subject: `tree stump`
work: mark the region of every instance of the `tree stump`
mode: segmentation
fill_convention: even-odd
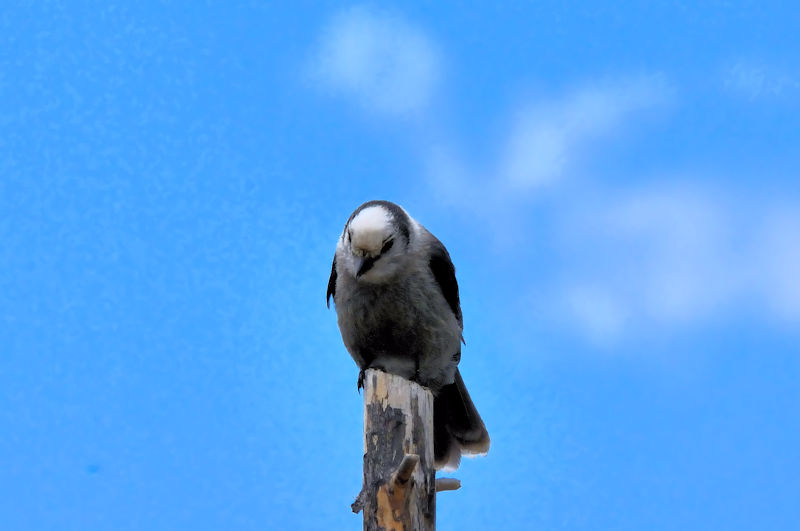
[[[363,487],[352,507],[354,512],[363,511],[364,531],[393,530],[412,530],[431,531],[435,529],[435,508],[436,486],[433,462],[433,396],[428,389],[395,375],[368,369],[364,379],[364,442]]]

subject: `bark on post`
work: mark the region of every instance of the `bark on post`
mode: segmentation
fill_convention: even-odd
[[[363,509],[364,531],[393,530],[414,530],[431,531],[435,529],[435,507],[436,487],[433,463],[433,397],[429,390],[401,377],[370,369],[366,371],[364,382],[364,442],[363,487],[352,507],[355,513]]]

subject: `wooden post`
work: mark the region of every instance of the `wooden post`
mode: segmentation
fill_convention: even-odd
[[[435,508],[436,486],[433,462],[433,395],[426,388],[395,375],[368,369],[364,379],[364,442],[363,487],[352,507],[354,513],[363,510],[364,531],[388,530],[429,531],[435,530]]]

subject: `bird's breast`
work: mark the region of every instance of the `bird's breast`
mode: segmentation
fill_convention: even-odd
[[[455,367],[454,357],[460,350],[461,328],[437,287],[423,278],[408,277],[401,282],[377,285],[363,284],[354,282],[345,290],[337,291],[337,310],[339,325],[346,347],[361,368],[378,367],[408,378],[415,374],[424,383],[450,381]]]

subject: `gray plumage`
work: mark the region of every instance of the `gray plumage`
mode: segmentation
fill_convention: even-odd
[[[455,272],[447,250],[441,242],[397,205],[386,201],[370,201],[360,206],[349,218],[338,242],[328,286],[328,300],[333,297],[344,344],[360,369],[359,388],[365,369],[372,368],[399,375],[429,388],[434,393],[434,450],[436,467],[453,469],[457,467],[462,455],[486,454],[490,443],[487,431],[467,392],[457,367],[460,360],[463,324]]]

